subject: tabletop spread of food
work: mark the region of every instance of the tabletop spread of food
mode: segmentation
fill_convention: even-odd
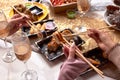
[[[14,5],[14,8],[16,9],[12,9],[10,12],[10,17],[14,15],[15,14],[19,14],[21,13],[29,16],[32,23],[33,24],[22,28],[22,31],[26,32],[28,35],[29,36],[34,35],[32,36],[37,35],[40,40],[39,40],[33,43],[35,43],[37,47],[44,56],[50,61],[57,59],[59,57],[64,55],[62,49],[63,45],[62,43],[57,41],[53,34],[58,31],[65,39],[66,40],[67,40],[70,44],[73,40],[77,46],[77,47],[81,49],[82,45],[86,43],[86,41],[82,39],[79,35],[73,35],[77,32],[74,32],[74,30],[68,28],[63,30],[59,30],[56,24],[54,19],[48,19],[47,17],[49,13],[49,11],[47,7],[41,3],[33,2],[32,3],[20,4]],[[114,0],[114,3],[117,5],[110,5],[106,6],[106,10],[107,9],[105,13],[105,21],[109,26],[114,25],[113,29],[114,28],[118,30],[120,30],[120,7],[117,6],[120,5],[120,0]],[[82,54],[92,62],[92,64],[98,67],[106,63],[107,61],[107,60],[103,55],[103,51],[97,47],[98,48],[92,49]],[[78,1],[76,0],[50,0],[53,6],[60,6],[66,4],[68,4],[73,3]],[[72,18],[73,20],[76,18]],[[66,36],[69,35],[71,36]],[[42,35],[42,39],[41,37]]]

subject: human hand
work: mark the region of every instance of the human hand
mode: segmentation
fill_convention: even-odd
[[[88,32],[88,36],[94,39],[100,48],[105,52],[109,51],[115,44],[108,34],[104,32],[94,29],[89,29]]]
[[[61,67],[61,68],[58,80],[73,80],[77,77],[83,72],[87,69],[88,69],[89,65],[85,62],[79,58],[75,57],[75,47],[76,47],[74,43],[72,43],[71,46],[68,46],[64,45],[63,51],[65,55],[67,58],[67,59],[63,64]]]
[[[26,20],[30,19],[29,18],[24,16],[18,15],[20,14],[15,14],[8,22],[7,28],[8,26],[10,29],[9,35],[11,35],[17,31],[20,29],[18,28],[21,28],[24,24],[24,26],[27,25]]]
[[[75,44],[73,42],[71,46],[68,46],[64,45],[63,51],[65,55],[67,58],[68,59],[74,59],[75,57]]]

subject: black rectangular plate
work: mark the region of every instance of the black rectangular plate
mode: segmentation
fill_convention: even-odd
[[[27,33],[28,37],[37,37],[37,33],[35,34],[31,34],[29,33],[30,29],[30,27],[23,26],[22,29],[22,31]],[[36,25],[39,24],[43,25],[45,23],[49,22],[53,22],[55,24],[53,19],[47,19],[49,20],[44,20],[33,23]],[[54,29],[49,31],[49,30],[46,32],[53,32],[57,30],[57,29],[56,25]]]
[[[42,54],[44,54],[46,58],[50,61],[51,61],[58,58],[59,57],[63,55],[62,49],[62,45],[54,52],[49,52],[47,48],[47,44],[51,41],[52,37],[53,36],[47,36],[49,37],[45,38],[42,40],[35,42],[35,43],[40,50]],[[84,42],[80,37],[76,36],[77,37],[72,40],[76,39],[79,40],[75,42],[77,46],[79,46],[83,44],[84,44]]]
[[[100,67],[106,64],[107,62],[108,64],[108,59],[104,58],[103,55],[103,51],[98,47],[97,47],[93,49],[88,51],[85,53],[83,53],[86,58],[91,58],[95,60],[99,60],[101,64],[96,66],[96,67]],[[88,68],[87,70],[80,74],[81,75],[82,75],[93,70],[92,68]]]
[[[51,41],[52,37],[53,36],[49,36],[49,37],[43,39],[43,40],[35,42],[35,43],[40,50],[41,53],[50,61],[51,61],[63,55],[62,48],[62,46],[61,46],[54,52],[49,52],[47,46],[47,44]]]

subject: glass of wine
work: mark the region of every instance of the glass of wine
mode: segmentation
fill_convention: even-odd
[[[90,4],[91,0],[77,0],[77,5],[78,11],[81,17],[82,17],[88,12],[90,8]]]
[[[28,68],[26,63],[29,58],[30,58],[31,54],[31,49],[30,42],[26,34],[27,33],[21,32],[19,32],[12,35],[12,42],[15,54],[17,58],[21,61],[23,61],[26,66],[26,68],[27,70],[23,72],[21,78],[22,76],[22,80],[37,80],[38,78],[36,71],[28,69]]]
[[[7,45],[6,39],[9,34],[10,30],[10,27],[7,26],[8,24],[7,18],[6,17],[3,11],[4,10],[0,10],[0,39],[4,39],[5,41],[4,40],[5,44],[6,49],[7,48],[6,52],[7,51],[4,55],[3,57],[3,61],[8,63],[13,62],[16,58],[13,53],[10,52],[10,50]]]

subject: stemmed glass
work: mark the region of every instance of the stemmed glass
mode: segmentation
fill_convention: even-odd
[[[82,17],[88,12],[90,8],[90,4],[91,0],[77,0],[77,6],[80,16]]]
[[[26,68],[27,70],[23,72],[21,77],[22,77],[23,80],[37,80],[38,78],[36,71],[28,69],[27,64],[26,64],[28,59],[30,58],[31,54],[31,49],[30,42],[26,34],[27,33],[22,32],[18,32],[18,33],[13,34],[11,39],[13,46],[16,57],[21,61],[23,61],[26,66]]]
[[[8,63],[13,62],[16,58],[12,52],[11,54],[11,52],[7,45],[6,39],[9,34],[10,30],[10,27],[7,26],[8,24],[7,18],[6,17],[3,11],[4,10],[0,10],[0,38],[3,39],[4,37],[5,42],[4,40],[5,44],[6,49],[7,48],[6,52],[7,51],[4,55],[3,57],[3,61]]]

